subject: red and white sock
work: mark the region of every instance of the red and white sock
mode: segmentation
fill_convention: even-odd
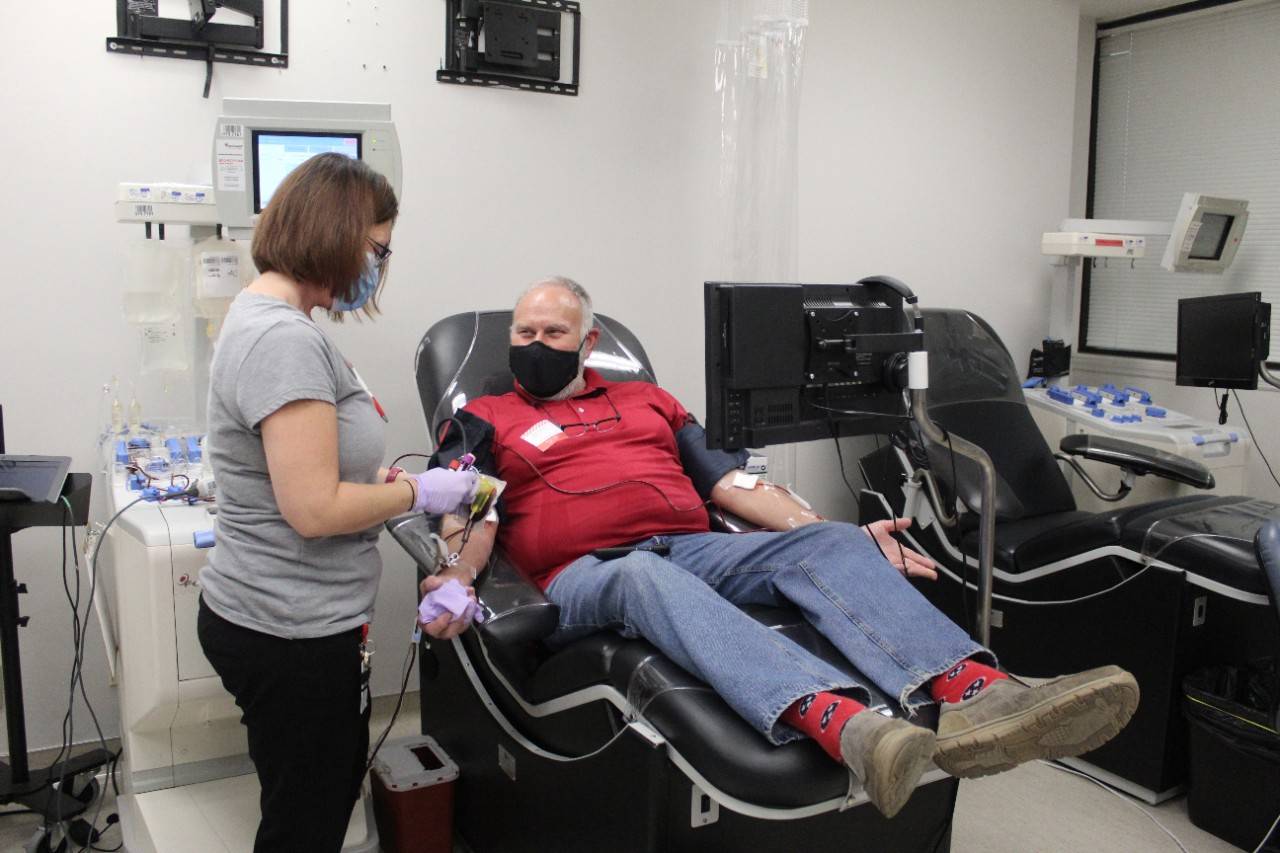
[[[993,683],[1009,676],[996,669],[972,659],[968,659],[959,663],[949,671],[932,679],[930,686],[932,696],[935,701],[955,703],[971,698]]]
[[[780,720],[814,739],[837,761],[842,761],[839,742],[841,729],[850,717],[866,708],[862,703],[850,698],[827,692],[820,692],[804,696],[786,709],[781,716]]]

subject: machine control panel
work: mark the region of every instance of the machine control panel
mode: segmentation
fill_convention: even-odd
[[[1051,411],[1072,421],[1121,438],[1160,445],[1174,444],[1186,448],[1188,455],[1204,458],[1229,455],[1241,441],[1241,434],[1235,429],[1206,422],[1156,404],[1150,392],[1138,386],[1110,383],[1094,386],[1085,384],[1063,385],[1047,385],[1041,378],[1024,382],[1024,391],[1028,404],[1039,409]]]

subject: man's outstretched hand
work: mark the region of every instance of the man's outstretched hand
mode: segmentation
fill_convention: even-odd
[[[873,540],[890,564],[907,577],[920,577],[932,580],[937,580],[936,564],[932,559],[900,544],[893,536],[893,532],[905,530],[913,522],[908,518],[898,518],[881,520],[864,525],[863,529]]]

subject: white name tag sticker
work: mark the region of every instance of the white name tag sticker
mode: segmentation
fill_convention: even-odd
[[[524,441],[543,452],[547,450],[559,441],[565,438],[563,431],[552,421],[544,419],[525,431],[521,437]]]

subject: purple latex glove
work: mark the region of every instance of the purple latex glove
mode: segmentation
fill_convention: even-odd
[[[421,473],[408,475],[415,491],[415,498],[411,512],[424,512],[435,515],[450,513],[471,502],[475,495],[479,482],[478,474],[473,470],[457,471],[446,468],[433,468]]]
[[[450,613],[455,620],[460,618],[468,622],[483,622],[484,616],[476,601],[468,595],[465,587],[455,579],[449,579],[437,589],[431,591],[424,597],[419,606],[419,621],[425,625],[433,621],[446,612]]]

